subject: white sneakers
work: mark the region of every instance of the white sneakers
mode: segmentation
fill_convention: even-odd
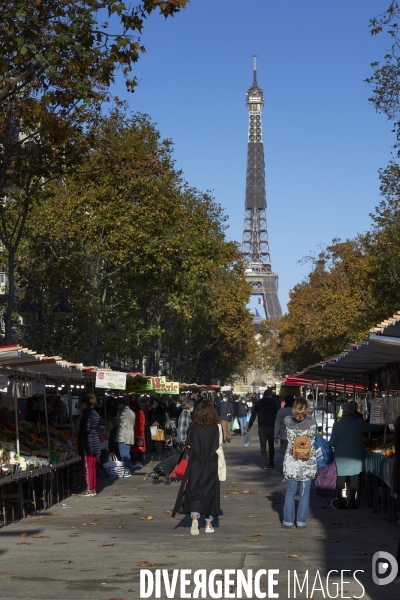
[[[191,532],[190,530],[191,535],[199,535],[198,520],[199,519],[192,519]]]
[[[192,536],[193,535],[199,535],[199,530],[198,519],[192,519],[192,523],[190,532]],[[214,532],[214,528],[210,525],[206,525],[205,529],[205,533],[212,533]]]
[[[205,531],[205,533],[212,533],[214,532],[214,528],[211,526],[206,526]]]

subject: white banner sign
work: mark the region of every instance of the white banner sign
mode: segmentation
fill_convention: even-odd
[[[104,370],[99,370],[96,374],[96,379],[95,388],[102,388],[113,389],[126,390],[126,380],[127,374],[119,372]]]

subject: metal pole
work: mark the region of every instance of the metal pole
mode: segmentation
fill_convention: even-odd
[[[72,410],[72,395],[70,387],[68,393],[69,404],[69,408],[70,434],[71,438],[73,438],[73,429]]]
[[[322,437],[324,434],[324,427],[325,409],[325,391],[326,381],[324,381],[323,395],[322,400],[322,417],[321,421],[322,425]]]
[[[334,420],[336,423],[337,419],[337,408],[336,404],[337,396],[337,381],[335,378],[334,383]]]
[[[50,462],[50,444],[49,429],[48,414],[47,407],[46,386],[44,382],[43,385],[43,389],[44,407],[45,415],[46,427],[47,443],[49,455],[49,464]]]
[[[17,384],[15,379],[14,378],[13,385],[13,391],[15,407],[15,415],[16,437],[16,452],[19,457],[20,454],[19,430],[19,412],[18,401]]]

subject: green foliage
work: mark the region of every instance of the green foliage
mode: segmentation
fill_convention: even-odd
[[[123,72],[128,90],[133,91],[137,83],[136,78],[130,75],[133,65],[145,49],[139,42],[145,19],[157,8],[164,17],[172,16],[187,4],[185,0],[143,0],[127,7],[124,3],[114,0],[10,0],[0,5],[0,199],[0,239],[7,251],[9,290],[7,308],[5,313],[6,343],[12,342],[12,335],[15,288],[14,279],[14,259],[23,235],[28,212],[34,202],[38,203],[46,200],[48,183],[65,175],[80,162],[90,141],[87,130],[99,118],[100,102],[109,99],[108,88],[120,68]],[[110,22],[102,22],[103,18],[108,18]]]
[[[45,204],[35,205],[30,213],[18,267],[18,276],[23,293],[19,308],[24,313],[23,343],[46,353],[60,353],[72,360],[94,364],[116,361],[141,367],[142,357],[147,357],[149,373],[167,367],[173,377],[201,381],[228,377],[243,367],[251,352],[253,341],[252,318],[246,307],[249,295],[238,248],[225,240],[223,211],[210,196],[189,187],[174,167],[171,141],[162,141],[147,115],[128,115],[116,108],[110,115],[94,123],[88,134],[91,144],[79,171],[71,172],[48,188],[51,192]],[[55,322],[51,307],[64,296],[74,311],[69,321]],[[162,349],[168,349],[169,360],[160,367]]]

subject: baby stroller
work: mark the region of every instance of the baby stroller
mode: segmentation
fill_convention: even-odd
[[[172,448],[168,455],[162,461],[158,463],[148,475],[148,477],[152,478],[152,483],[155,484],[160,483],[160,478],[162,478],[165,485],[170,485],[170,476],[175,467],[178,465],[184,456],[186,448],[184,444],[182,444],[176,448]]]

